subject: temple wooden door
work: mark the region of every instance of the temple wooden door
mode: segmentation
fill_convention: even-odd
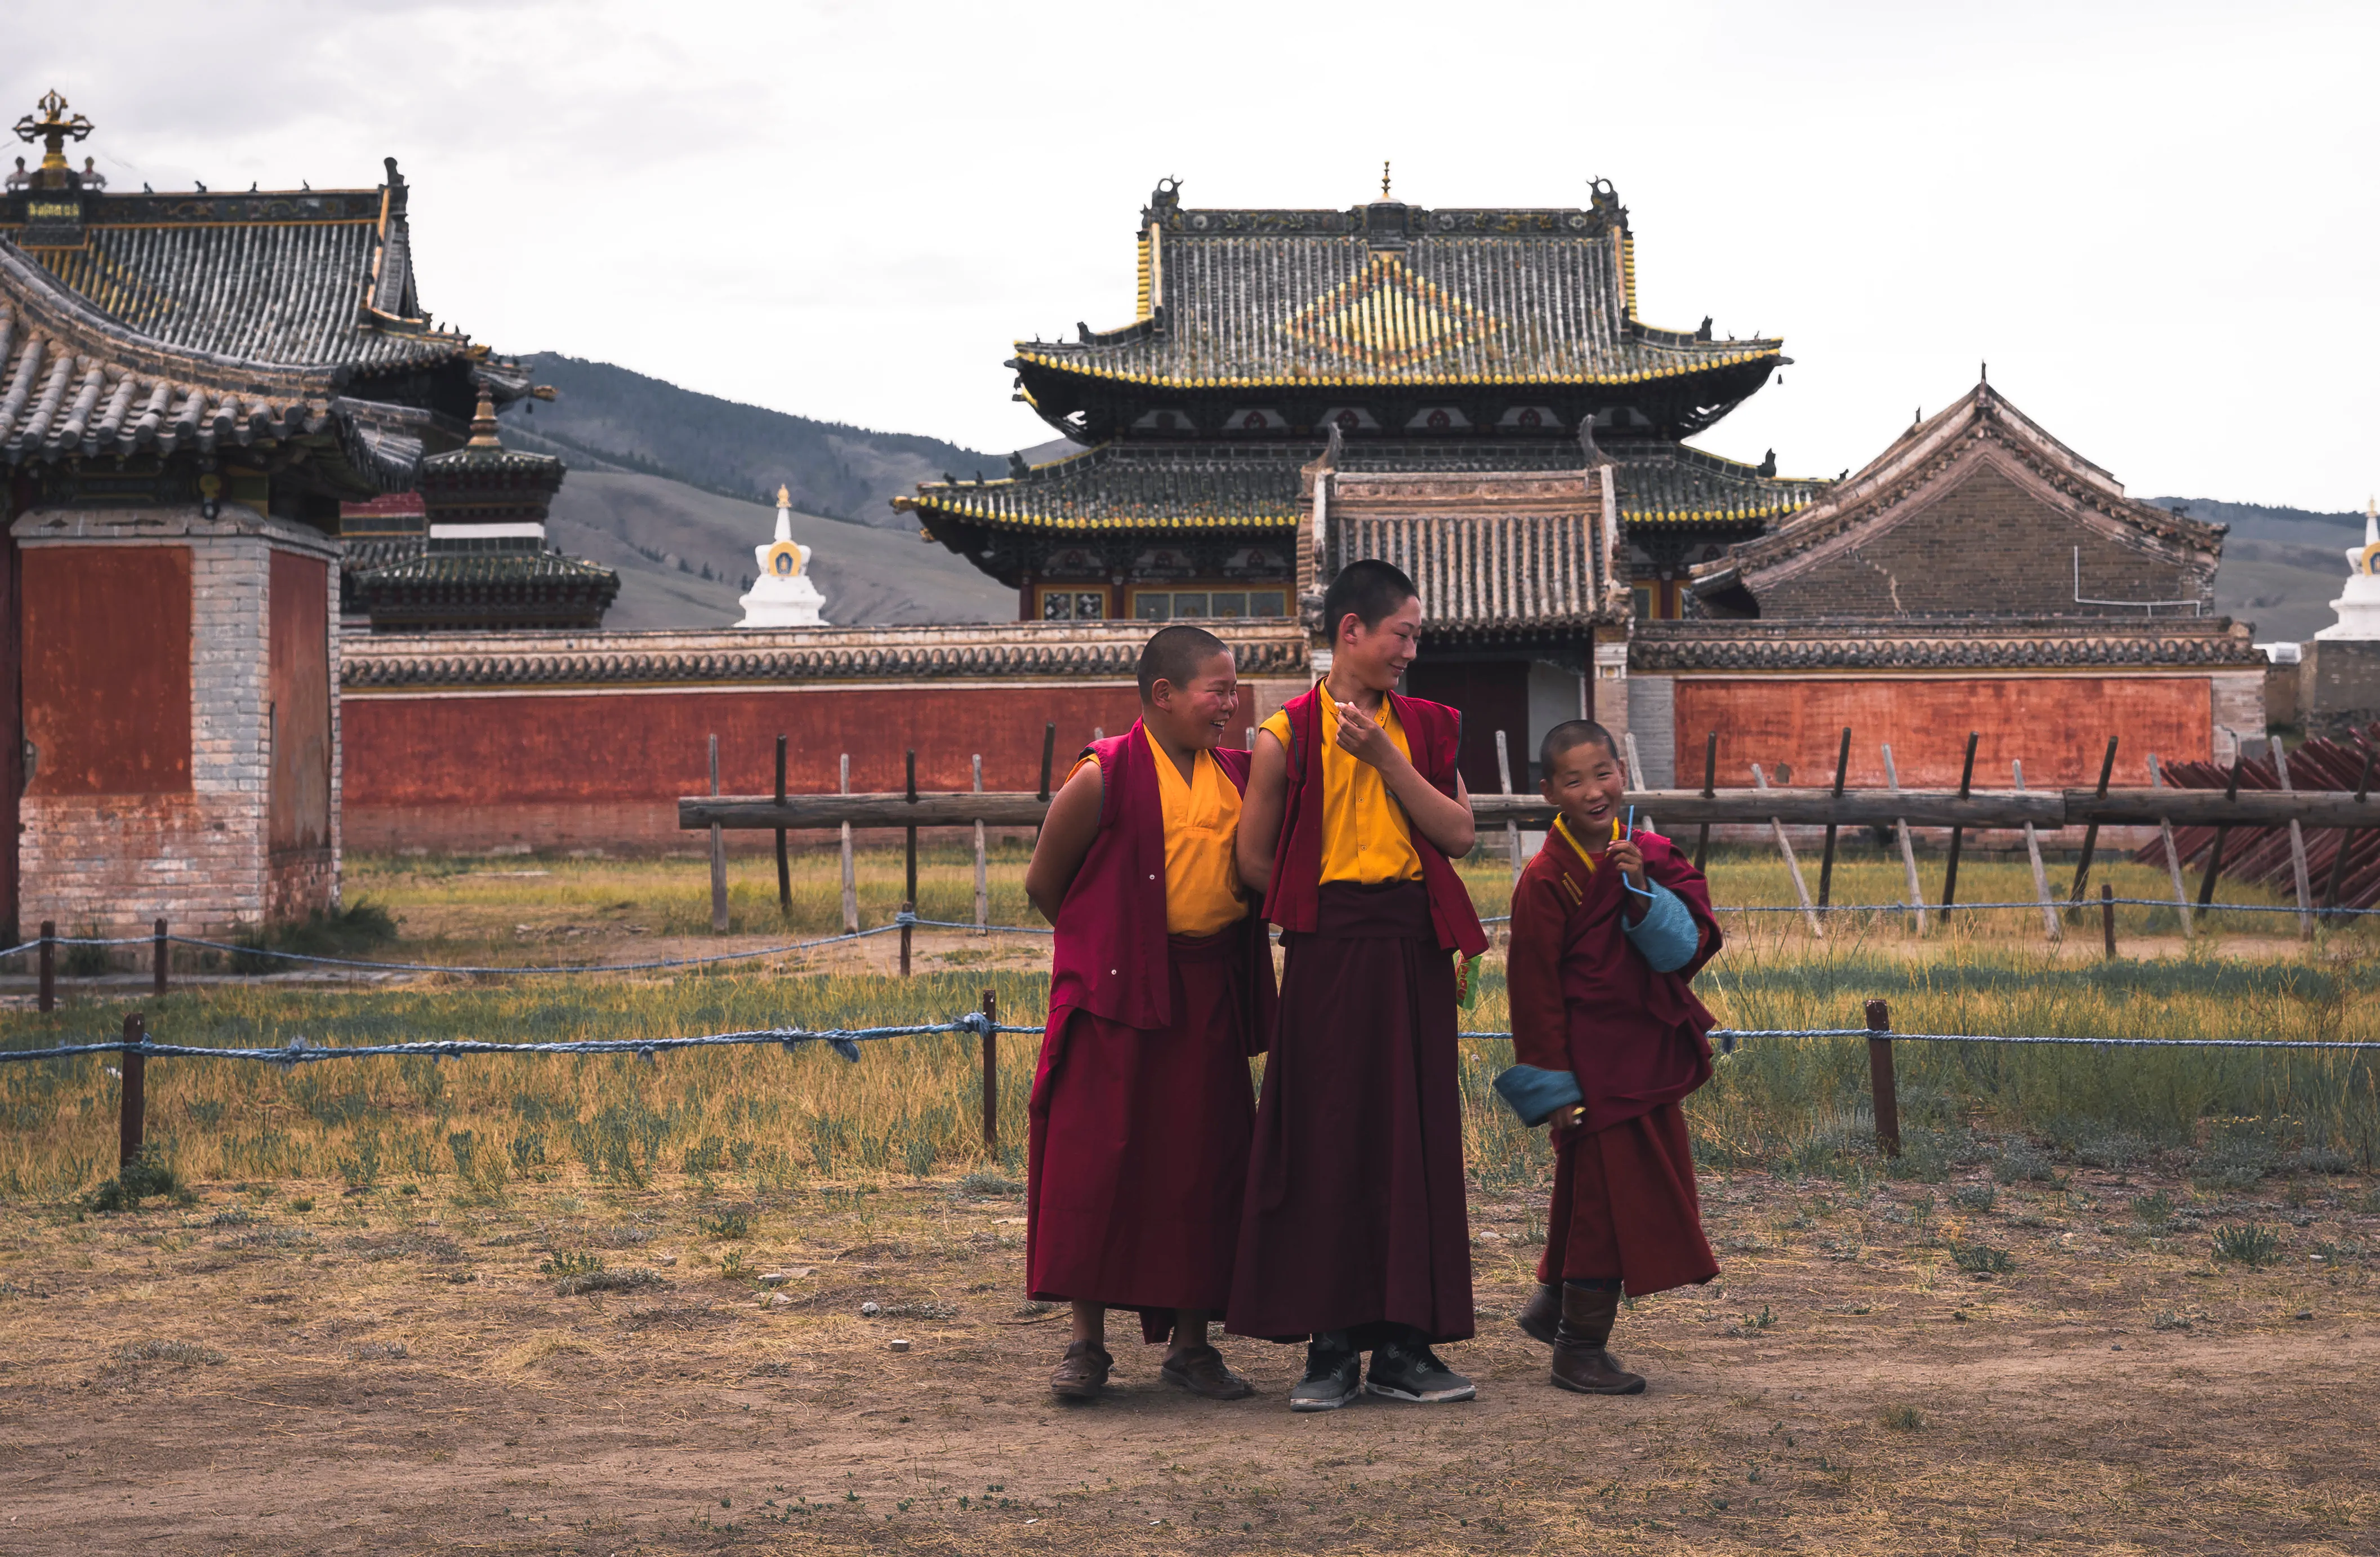
[[[1529,720],[1529,665],[1527,661],[1462,661],[1434,660],[1424,656],[1407,671],[1404,688],[1409,695],[1451,705],[1463,713],[1460,769],[1468,790],[1477,795],[1500,792],[1494,736],[1499,728],[1506,732],[1514,788],[1524,793],[1529,789],[1528,773],[1535,748]]]

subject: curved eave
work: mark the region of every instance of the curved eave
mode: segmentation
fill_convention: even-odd
[[[1017,366],[1091,383],[1181,391],[1328,388],[1404,390],[1433,388],[1473,389],[1485,385],[1560,388],[1587,387],[1614,388],[1650,383],[1672,384],[1703,375],[1755,369],[1768,371],[1784,364],[1780,341],[1762,349],[1726,353],[1655,369],[1588,373],[1416,371],[1389,374],[1320,371],[1299,373],[1194,375],[1119,368],[1082,359],[1075,354],[1054,355],[1027,347],[1018,348]]]
[[[912,499],[895,499],[895,506],[916,513],[930,530],[936,518],[985,529],[1050,532],[1111,530],[1212,530],[1216,531],[1294,530],[1299,516],[1122,514],[1079,517],[1045,511],[1021,513],[1001,510],[984,503],[942,501],[929,493]]]
[[[1713,528],[1763,526],[1800,512],[1807,504],[1684,511],[1631,510],[1623,501],[1620,513],[1623,525]]]

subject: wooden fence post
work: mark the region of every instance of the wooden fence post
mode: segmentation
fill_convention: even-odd
[[[1628,788],[1643,794],[1649,791],[1634,735],[1631,732],[1622,732],[1622,740]],[[1640,829],[1650,832],[1658,831],[1650,812],[1639,814],[1635,825]]]
[[[1702,797],[1707,799],[1715,797],[1716,758],[1718,734],[1715,729],[1707,733]],[[1700,825],[1694,862],[1697,872],[1705,870],[1710,833],[1710,822],[1705,821]]]
[[[1774,837],[1790,874],[1800,905],[1814,936],[1824,939],[1825,931],[1821,918],[1815,909],[1803,878],[1781,820],[1772,817],[1770,822]],[[1756,790],[1766,791],[1769,786],[1760,764],[1751,764]]]
[[[1504,823],[1512,891],[1516,894],[1524,866],[1517,823],[1509,820]],[[1507,796],[1513,794],[1508,749],[1507,733],[1500,728],[1493,734],[1499,770],[1500,792]]]
[[[2095,821],[2088,823],[2069,899],[2070,905],[2080,906],[2084,900],[2085,886],[2094,859],[2100,824]],[[2095,792],[2096,797],[2104,799],[2107,794],[2119,744],[2119,737],[2111,736],[2108,739]]]
[[[153,923],[153,993],[159,997],[164,996],[168,991],[169,969],[169,943],[167,919],[160,916]]]
[[[56,933],[55,920],[44,920],[41,922],[37,960],[38,971],[37,1009],[43,1013],[54,1012],[55,1005],[55,948]]]
[[[2292,818],[2288,824],[2301,939],[2311,939],[2314,933],[2310,871],[2302,825]],[[2291,790],[2286,750],[2277,736],[2272,742],[2278,786],[2284,793]]]
[[[729,927],[726,870],[722,826],[714,822],[710,828],[711,929],[714,934],[724,934]],[[709,738],[709,777],[710,797],[716,797],[721,794],[718,744],[718,736],[713,733]]]
[[[2037,828],[2028,820],[2022,829],[2037,899],[2044,916],[2046,941],[2054,944],[2062,942],[2062,926],[2051,894],[2040,849]],[[2011,760],[2015,791],[2021,794],[2025,790],[2021,760]]]
[[[1821,908],[1829,905],[1831,882],[1838,842],[1838,824],[1830,821],[1827,825],[1821,865],[1817,902]],[[1833,797],[1840,799],[1844,792],[1852,732],[1851,727],[1844,727],[1841,732],[1837,770],[1832,787]]]
[[[790,873],[786,829],[780,827],[775,830],[775,849],[781,916],[790,917],[792,909]],[[776,738],[774,770],[774,793],[777,803],[782,806],[787,797],[787,736],[782,733]]]
[[[1940,916],[1947,928],[1955,905],[1957,879],[1963,841],[1963,828],[1954,824],[1951,830],[1946,865],[1945,893]],[[1967,743],[1959,796],[1960,800],[1966,800],[1970,796],[1979,733],[1972,731]]]
[[[982,1124],[984,1143],[987,1152],[996,1154],[998,1148],[998,1036],[996,1032],[998,1011],[996,990],[988,987],[982,991],[980,1010],[985,1024],[981,1035],[982,1092]]]
[[[2161,817],[2158,823],[2161,840],[2168,860],[2177,910],[2186,943],[2194,939],[2194,923],[2181,860],[2170,820]],[[2147,765],[2153,787],[2164,787],[2161,769],[2155,752],[2147,755]]]
[[[905,827],[905,885],[902,913],[905,920],[915,916],[917,897],[917,827],[913,823]],[[900,973],[904,978],[911,975],[913,926],[905,921],[900,928]],[[915,749],[907,748],[905,756],[905,792],[907,800],[914,804],[917,799]]]
[[[988,935],[988,881],[985,822],[978,817],[974,824],[975,867],[975,933],[979,936]],[[972,760],[973,791],[979,795],[983,793],[983,773],[981,754],[974,754]]]
[[[2213,902],[2230,824],[2218,821],[2196,902],[2201,908],[2207,908]],[[2226,792],[2226,803],[2236,800],[2245,758],[2235,750],[2235,758]]]
[[[1926,912],[1917,864],[1914,858],[1912,835],[1905,817],[1895,820],[1898,841],[1906,873],[1909,906],[1913,918],[1913,932],[1923,938],[1926,928]],[[1896,767],[1890,746],[1885,743],[1881,749],[1888,788],[1896,794],[1899,790]]]
[[[144,1144],[145,1124],[145,1054],[137,1047],[145,1043],[144,1016],[138,1012],[126,1015],[123,1026],[123,1043],[128,1046],[122,1052],[119,1125],[119,1167],[128,1166],[140,1157]]]
[[[842,906],[844,934],[856,934],[859,929],[856,880],[856,868],[852,825],[845,821],[840,827],[842,889]],[[839,794],[850,795],[850,760],[847,752],[840,755],[839,776]]]
[[[2325,894],[2325,909],[2326,913],[2337,910],[2347,872],[2350,854],[2359,836],[2359,828],[2350,827],[2342,831]],[[2355,794],[2356,802],[2360,806],[2367,802],[2375,755],[2380,749],[2367,744],[2364,750],[2364,761]]]
[[[1868,1041],[1873,1111],[1878,1147],[1888,1158],[1900,1158],[1902,1150],[1898,1108],[1888,1004],[1881,999],[1865,1003],[1866,1026],[1871,1035]]]
[[[2111,961],[2117,958],[2116,906],[2111,884],[2103,883],[2100,892],[2106,959]]]

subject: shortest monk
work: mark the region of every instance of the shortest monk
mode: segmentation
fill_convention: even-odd
[[[1248,1059],[1262,1051],[1275,993],[1269,945],[1241,886],[1233,853],[1249,754],[1218,748],[1239,707],[1234,661],[1226,644],[1201,628],[1178,625],[1155,633],[1138,661],[1141,717],[1126,734],[1090,744],[1050,806],[1026,875],[1027,895],[1057,929],[1048,1023],[1029,1106],[1028,1294],[1035,1300],[1072,1302],[1072,1339],[1050,1386],[1062,1400],[1097,1399],[1114,1363],[1104,1344],[1107,1308],[1138,1309],[1147,1342],[1172,1341],[1160,1372],[1165,1381],[1213,1400],[1242,1399],[1254,1392],[1207,1341],[1209,1318],[1220,1320],[1230,1290],[1254,1115]]]
[[[1709,1015],[1689,982],[1722,944],[1703,875],[1662,835],[1633,831],[1619,819],[1626,779],[1610,735],[1591,721],[1558,724],[1540,744],[1541,794],[1560,811],[1513,896],[1507,978],[1517,1063],[1495,1085],[1526,1125],[1552,1120],[1558,1163],[1537,1292],[1518,1320],[1527,1334],[1554,1347],[1552,1383],[1577,1393],[1633,1395],[1646,1388],[1644,1377],[1622,1369],[1606,1349],[1623,1291],[1631,1296],[1712,1280],[1718,1268],[1701,1225],[1694,1168],[1681,1101],[1710,1078]]]

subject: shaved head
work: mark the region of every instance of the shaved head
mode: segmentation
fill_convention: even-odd
[[[1137,670],[1138,695],[1145,700],[1151,699],[1155,684],[1160,679],[1180,689],[1196,677],[1198,669],[1218,654],[1230,656],[1230,648],[1213,634],[1200,627],[1177,624],[1160,629],[1149,639],[1140,655]]]
[[[1579,746],[1592,744],[1600,746],[1617,761],[1620,756],[1613,736],[1600,724],[1589,720],[1570,720],[1557,724],[1548,731],[1541,740],[1539,757],[1540,772],[1550,772],[1557,759],[1564,753]]]

